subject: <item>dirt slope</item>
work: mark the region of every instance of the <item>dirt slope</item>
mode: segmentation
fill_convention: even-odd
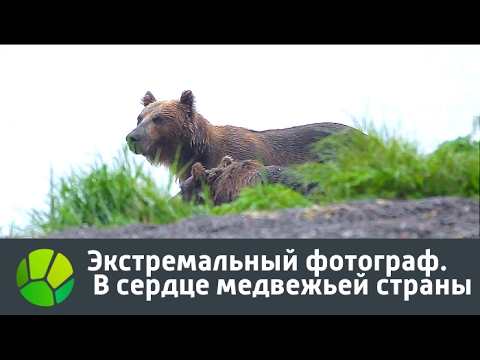
[[[141,224],[102,229],[86,228],[73,228],[47,237],[50,238],[360,238],[364,237],[383,238],[480,238],[479,201],[469,199],[436,197],[412,201],[388,201],[382,200],[356,201],[326,206],[318,206],[308,209],[292,209],[268,213],[255,213],[236,215],[194,217],[171,224],[158,226]]]

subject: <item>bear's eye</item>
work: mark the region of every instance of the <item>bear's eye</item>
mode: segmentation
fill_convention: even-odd
[[[167,120],[168,119],[164,116],[160,114],[157,114],[153,116],[152,121],[155,125],[160,125],[164,124]]]

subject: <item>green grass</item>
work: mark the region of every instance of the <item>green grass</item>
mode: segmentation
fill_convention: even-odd
[[[357,128],[363,129],[369,136],[368,140],[359,136],[345,136],[341,134],[334,134],[317,144],[317,151],[334,151],[337,159],[324,164],[310,163],[293,167],[292,173],[307,182],[318,182],[321,186],[311,197],[317,203],[325,203],[358,199],[415,199],[436,196],[459,196],[471,198],[479,198],[479,141],[472,141],[478,131],[480,120],[476,117],[473,127],[472,134],[442,143],[434,152],[427,154],[421,152],[417,143],[392,134],[387,128],[376,129],[371,122],[356,123]]]
[[[33,209],[29,215],[30,224],[22,231],[30,235],[48,233],[54,231],[60,231],[70,227],[85,226],[103,227],[139,223],[150,223],[165,224],[193,214],[196,208],[184,203],[178,198],[171,199],[168,189],[171,185],[160,187],[156,182],[151,172],[145,165],[137,163],[125,146],[113,160],[111,165],[106,165],[98,154],[92,163],[87,166],[72,168],[69,174],[55,179],[51,176],[50,194],[46,197],[50,207],[48,211]]]
[[[315,151],[326,153],[335,153],[335,157],[323,164],[311,163],[293,167],[291,171],[302,182],[318,182],[319,186],[307,198],[292,190],[279,185],[264,185],[244,189],[236,201],[215,207],[208,203],[199,207],[182,202],[178,196],[171,197],[170,190],[173,179],[165,186],[158,185],[152,174],[150,165],[132,154],[124,147],[108,166],[98,154],[90,164],[72,169],[68,174],[55,177],[52,172],[50,191],[46,197],[48,210],[33,209],[28,214],[29,226],[19,229],[12,224],[8,228],[9,236],[35,236],[79,226],[107,227],[137,223],[166,224],[195,215],[218,215],[239,213],[247,211],[265,211],[360,199],[415,199],[434,196],[457,196],[479,199],[479,142],[473,140],[480,128],[480,117],[475,117],[471,134],[440,144],[436,150],[429,154],[422,153],[416,143],[405,139],[386,127],[377,130],[370,122],[356,123],[356,127],[369,134],[369,138],[336,134],[318,143]]]

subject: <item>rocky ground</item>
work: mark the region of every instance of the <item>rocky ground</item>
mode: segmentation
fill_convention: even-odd
[[[379,200],[350,202],[325,206],[317,206],[307,209],[292,209],[276,212],[218,216],[198,216],[167,225],[149,225],[141,224],[100,229],[90,228],[73,228],[47,237],[50,238],[365,238],[480,238],[479,201],[460,198],[447,198],[440,197],[409,201],[391,201]]]

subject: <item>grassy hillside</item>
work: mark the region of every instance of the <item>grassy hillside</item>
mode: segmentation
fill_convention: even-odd
[[[361,137],[333,135],[319,143],[316,150],[325,153],[336,153],[335,158],[324,164],[309,163],[292,168],[292,176],[305,183],[316,182],[320,184],[308,198],[294,191],[279,185],[259,186],[245,189],[237,201],[216,207],[210,205],[194,206],[183,202],[177,197],[171,197],[168,186],[160,187],[155,181],[149,164],[129,152],[126,147],[120,150],[110,166],[103,163],[100,156],[96,156],[90,164],[73,168],[69,174],[59,177],[51,176],[51,188],[46,197],[48,211],[32,209],[29,215],[29,226],[21,229],[10,226],[10,236],[31,236],[64,230],[69,227],[86,226],[104,227],[138,223],[166,224],[197,214],[221,215],[256,210],[272,210],[359,199],[381,198],[386,199],[414,199],[433,196],[458,196],[479,199],[479,142],[473,140],[480,128],[480,116],[474,119],[472,133],[454,140],[443,143],[432,153],[423,155],[416,144],[391,134],[385,127],[380,130],[365,122],[355,125],[371,136],[367,142]]]

